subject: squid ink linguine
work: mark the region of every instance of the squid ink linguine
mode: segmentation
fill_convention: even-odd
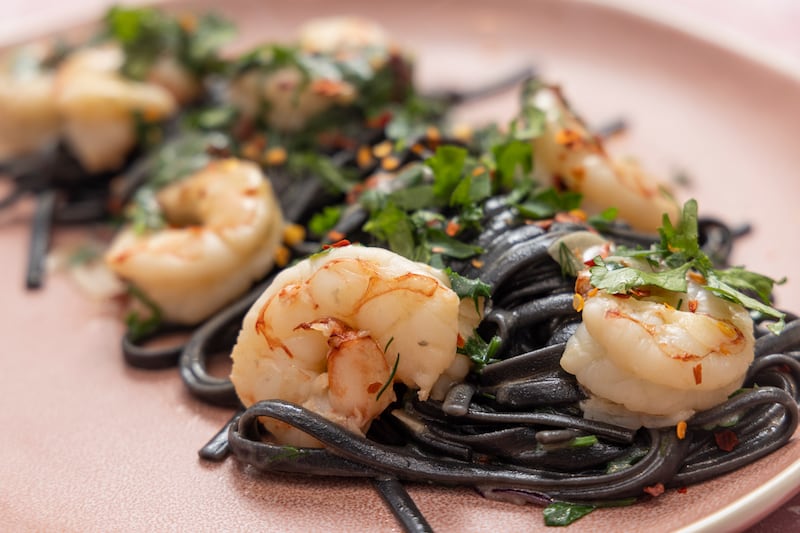
[[[797,430],[800,393],[800,320],[771,306],[772,279],[728,264],[736,239],[747,231],[699,215],[693,199],[681,205],[638,166],[608,156],[602,137],[620,129],[620,123],[593,130],[571,109],[560,89],[535,78],[530,67],[474,90],[421,95],[412,82],[413,61],[375,23],[356,18],[323,19],[306,25],[293,43],[266,43],[235,59],[217,53],[233,28],[215,16],[178,20],[150,8],[110,10],[98,38],[37,63],[42,78],[75,76],[66,95],[55,87],[41,102],[54,103],[51,127],[3,162],[16,184],[0,210],[30,191],[39,195],[28,286],[39,286],[49,224],[123,218],[126,224],[106,254],[105,262],[125,283],[133,308],[121,349],[129,365],[144,368],[178,367],[189,392],[202,401],[240,410],[199,453],[207,461],[229,456],[267,472],[370,479],[406,531],[431,530],[401,483],[416,482],[473,487],[488,499],[545,505],[546,523],[561,526],[599,507],[626,505],[719,476],[764,457],[788,442]],[[448,111],[464,102],[521,85],[520,111],[512,122],[465,133],[448,125]],[[101,114],[91,81],[116,95],[114,117]],[[221,354],[234,360],[230,379],[211,376],[210,359]],[[180,346],[153,349],[146,341],[179,331],[190,337]],[[117,147],[95,142],[103,131],[116,131]],[[113,66],[85,67],[107,53]]]

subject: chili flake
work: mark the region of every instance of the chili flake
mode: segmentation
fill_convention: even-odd
[[[305,229],[302,225],[296,224],[290,224],[285,227],[284,232],[283,239],[286,244],[290,246],[296,245],[301,242],[305,239]]]
[[[738,444],[739,440],[736,434],[732,430],[727,429],[715,432],[714,437],[718,448],[724,451],[729,452],[733,450]]]
[[[287,265],[289,261],[290,257],[290,252],[288,248],[282,245],[278,246],[275,252],[275,264],[279,267],[283,267]]]
[[[397,169],[400,165],[400,160],[393,156],[388,156],[382,160],[381,165],[384,170],[391,171]]]
[[[687,424],[685,421],[681,421],[677,424],[676,429],[676,434],[678,438],[679,439],[683,440],[685,438],[687,429]]]
[[[275,147],[268,149],[264,156],[264,160],[266,164],[273,166],[281,165],[286,162],[287,158],[287,152],[285,148],[281,147]]]
[[[580,312],[582,311],[584,307],[585,301],[582,295],[577,293],[576,292],[573,296],[573,307],[576,312]]]
[[[693,372],[695,383],[698,385],[702,383],[702,365],[703,364],[699,363],[698,364],[694,366],[692,370]]]
[[[663,483],[658,483],[654,485],[646,487],[642,490],[649,495],[655,497],[659,496],[664,493],[665,489]]]

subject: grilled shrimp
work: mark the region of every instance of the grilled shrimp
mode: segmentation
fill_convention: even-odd
[[[8,159],[34,151],[57,138],[59,131],[59,118],[55,103],[52,98],[53,74],[40,67],[41,54],[38,49],[24,48],[17,51],[0,64],[0,139],[0,160]]]
[[[271,70],[250,69],[232,80],[228,93],[229,100],[247,116],[254,118],[263,115],[268,124],[282,131],[297,131],[303,128],[309,120],[334,106],[345,106],[354,102],[357,96],[357,88],[337,72],[318,72],[308,79],[298,66],[291,65]],[[376,69],[384,65],[389,57],[389,50],[383,29],[376,24],[356,17],[335,17],[313,20],[301,27],[299,39],[300,49],[312,63],[314,54],[326,54],[344,62],[361,54],[366,58],[371,68]]]
[[[631,161],[613,159],[607,155],[599,139],[590,134],[584,124],[569,108],[559,90],[552,87],[541,87],[533,94],[531,103],[545,114],[545,131],[534,139],[535,176],[542,184],[563,186],[570,190],[582,193],[584,207],[587,211],[598,212],[610,207],[616,207],[620,218],[639,230],[655,233],[662,224],[662,214],[667,214],[675,222],[679,212],[679,207],[665,190],[664,186]]]
[[[454,373],[466,374],[465,357],[456,353],[458,338],[469,336],[481,318],[472,300],[462,302],[450,288],[448,276],[425,264],[413,262],[387,250],[350,245],[333,249],[311,257],[280,273],[247,313],[232,354],[233,364],[231,379],[242,402],[247,406],[264,399],[281,399],[298,403],[355,432],[365,433],[371,422],[395,399],[391,381],[398,381],[417,389],[420,398],[427,398],[439,379],[452,380]],[[287,444],[318,446],[316,440],[280,422],[263,420],[277,440]]]
[[[119,48],[111,46],[81,49],[67,58],[59,68],[55,83],[55,97],[57,108],[63,120],[65,140],[84,168],[91,172],[112,170],[120,166],[136,143],[136,116],[147,122],[163,120],[177,111],[177,102],[169,91],[158,85],[124,79],[118,72],[123,60],[123,54]]]
[[[707,409],[722,402],[741,385],[754,355],[753,323],[748,311],[739,305],[717,297],[698,283],[690,281],[687,293],[644,299],[616,296],[602,291],[586,300],[582,311],[583,321],[568,343],[561,361],[562,368],[575,375],[590,397],[583,405],[585,416],[633,427],[644,425],[654,427],[672,425],[691,416],[695,411]]]
[[[299,43],[304,52],[330,54],[345,56],[350,53],[362,53],[366,48],[376,53],[387,54],[390,42],[384,28],[372,20],[351,16],[338,16],[313,19],[308,21],[302,25],[299,31]]]
[[[137,286],[161,309],[164,319],[173,322],[190,324],[199,322],[246,291],[252,282],[264,276],[271,267],[283,232],[282,214],[269,182],[256,164],[232,159],[214,161],[198,172],[159,191],[157,201],[169,227],[142,234],[130,227],[124,229],[114,240],[105,257],[107,265],[119,276]]]

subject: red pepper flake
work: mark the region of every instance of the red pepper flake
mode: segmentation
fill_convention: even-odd
[[[715,441],[718,447],[722,450],[728,452],[732,451],[738,444],[739,440],[736,434],[732,430],[726,429],[714,433]]]
[[[687,423],[684,421],[680,421],[676,426],[676,434],[678,438],[679,439],[683,440],[685,438],[687,429]]]
[[[706,283],[706,279],[699,273],[693,271],[689,271],[687,275],[688,278],[696,283],[701,284],[701,285]]]
[[[448,236],[453,237],[458,233],[461,228],[459,224],[455,220],[450,220],[447,224],[445,232]]]
[[[368,386],[367,391],[369,394],[373,394],[378,392],[382,386],[382,384],[378,382],[373,382],[375,383],[372,383]]]
[[[484,262],[480,260],[476,259],[472,259],[471,262],[472,266],[475,268],[479,269],[483,267],[484,266]]]
[[[372,150],[373,155],[378,158],[384,158],[390,155],[392,151],[393,146],[391,141],[384,141],[374,146]]]
[[[425,153],[426,149],[423,145],[419,143],[416,143],[410,147],[411,151],[416,154],[416,155],[421,156]]]
[[[332,244],[323,244],[321,249],[325,250],[333,248],[339,248],[351,245],[350,241],[346,239],[342,239]]]
[[[556,131],[555,139],[556,143],[569,146],[578,142],[581,141],[581,136],[579,132],[566,128]]]
[[[699,363],[698,364],[694,366],[692,370],[693,372],[695,383],[698,385],[702,383],[702,365],[703,364]]]
[[[686,487],[681,487],[677,489],[676,488],[676,492],[680,494],[686,494],[688,490]]]
[[[384,170],[391,171],[396,170],[400,165],[400,160],[393,156],[386,156],[381,162],[381,166]]]
[[[574,178],[578,181],[582,181],[585,177],[586,173],[586,171],[584,167],[580,165],[577,165],[571,169],[571,173]]]
[[[459,348],[463,348],[465,344],[465,341],[463,337],[459,334],[457,334],[457,347]]]
[[[374,161],[371,148],[369,146],[363,145],[358,150],[356,160],[357,158],[357,163],[360,168],[364,168],[370,166]]]
[[[581,294],[575,293],[573,296],[573,300],[572,304],[573,308],[576,312],[582,312],[585,304],[585,300]]]
[[[477,177],[487,172],[487,170],[485,166],[479,165],[473,169],[471,173],[473,177]]]
[[[327,235],[328,239],[334,242],[340,241],[344,239],[345,235],[342,233],[338,231],[332,230],[330,230]]]
[[[348,90],[348,85],[342,81],[324,78],[313,81],[310,87],[311,91],[317,94],[328,97],[334,97],[342,95]]]
[[[698,305],[698,301],[693,299],[688,301],[688,310],[693,313],[697,311]]]
[[[392,118],[392,112],[386,111],[374,117],[369,117],[366,122],[367,127],[372,128],[384,128],[389,122]]]
[[[439,130],[434,126],[428,126],[426,129],[426,136],[429,142],[434,143],[438,143],[441,139],[441,134]]]
[[[665,489],[663,483],[658,483],[654,485],[646,487],[642,490],[646,493],[653,497],[657,497],[664,493]]]

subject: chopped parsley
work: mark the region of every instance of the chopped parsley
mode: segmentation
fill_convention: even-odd
[[[116,41],[121,45],[125,57],[121,70],[125,76],[138,80],[145,79],[150,69],[159,58],[165,55],[171,55],[183,66],[192,73],[198,76],[220,71],[224,64],[218,55],[218,50],[235,36],[235,28],[231,23],[215,15],[172,17],[157,9],[148,7],[135,8],[115,6],[108,11],[104,19],[105,24],[104,37]]]
[[[595,510],[600,508],[629,506],[636,502],[636,498],[627,498],[624,499],[586,504],[563,502],[558,501],[550,504],[543,510],[545,525],[563,527],[571,524]]]
[[[501,346],[502,340],[499,336],[495,336],[487,343],[475,330],[472,335],[465,341],[464,346],[457,349],[457,352],[470,358],[476,365],[478,369],[490,363],[495,361],[494,357]]]
[[[138,311],[132,311],[127,314],[125,321],[130,339],[135,342],[144,338],[156,331],[162,322],[162,312],[158,305],[154,302],[140,289],[133,285],[129,285],[128,290],[129,295],[142,303],[149,312],[148,316],[142,316]]]
[[[688,286],[687,273],[691,270],[700,274],[705,280],[705,288],[718,296],[775,320],[768,328],[777,335],[785,326],[785,314],[770,305],[770,296],[774,285],[783,283],[786,279],[778,281],[763,275],[747,271],[740,267],[725,269],[715,269],[711,260],[700,248],[698,237],[697,201],[693,200],[685,202],[678,225],[674,226],[665,214],[660,232],[660,243],[654,244],[647,250],[618,249],[615,255],[644,258],[655,267],[652,271],[646,271],[614,261],[595,260],[596,265],[590,269],[592,285],[614,294],[627,293],[638,287],[653,286],[676,292],[685,292]],[[667,268],[660,271],[661,265]]]

